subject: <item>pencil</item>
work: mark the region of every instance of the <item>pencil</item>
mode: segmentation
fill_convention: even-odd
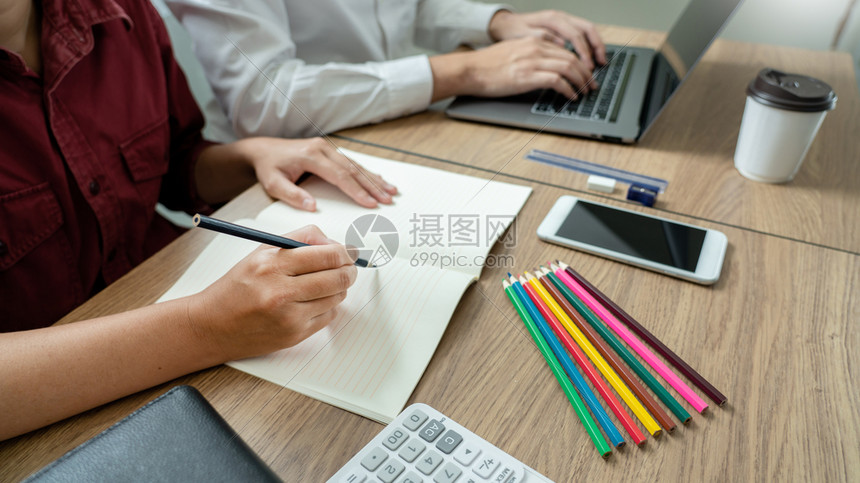
[[[560,364],[541,335],[535,323],[529,314],[532,309],[527,309],[523,302],[528,300],[522,293],[518,295],[517,291],[523,291],[521,286],[518,290],[510,284],[507,280],[503,280],[503,286],[506,293],[550,368],[586,430],[599,453],[604,459],[609,457],[612,451],[600,432],[571,383],[566,377]]]
[[[600,343],[595,345],[599,347],[603,345],[605,350],[613,356],[606,358],[623,368],[624,364],[617,359],[616,355],[621,358],[676,416],[682,423],[686,424],[691,420],[691,416],[639,361],[620,342],[602,322],[562,281],[559,277],[562,273],[555,274],[551,272],[546,276],[556,287],[573,307],[575,312],[573,319],[581,329]],[[635,379],[627,369],[618,371],[620,376],[628,383],[633,391],[660,424],[669,432],[674,430],[675,424],[664,411]],[[606,346],[607,344],[613,349],[614,353]]]
[[[572,277],[568,276],[565,281],[572,291],[619,336],[629,345],[663,378],[700,413],[704,412],[708,407],[707,403],[703,400],[673,372],[649,350],[606,309],[576,282]],[[566,273],[562,270],[557,273]]]
[[[618,430],[609,418],[606,412],[599,402],[591,389],[575,366],[559,340],[551,329],[549,325],[560,325],[548,308],[538,300],[533,300],[542,317],[533,318],[541,334],[567,373],[597,421],[603,428],[612,445],[619,449],[626,443]],[[573,355],[579,365],[583,370],[591,367],[581,352]],[[512,275],[511,279],[515,281]]]
[[[660,409],[638,383],[632,376],[627,369],[608,348],[603,340],[599,338],[592,328],[587,324],[553,284],[548,282],[547,277],[537,277],[549,293],[594,346],[597,350],[630,388],[661,426],[667,431],[671,432],[674,428],[674,422],[664,413],[660,410],[661,414],[655,413],[653,406]],[[603,395],[608,404],[637,445],[644,443],[645,438],[630,416],[604,382],[595,372],[591,371],[589,375],[593,383]],[[553,328],[562,340],[568,341],[573,347],[568,347],[568,342],[564,342],[569,351],[581,351],[561,324],[557,323]],[[665,421],[660,419],[665,416]]]
[[[634,396],[629,389],[610,366],[606,362],[582,333],[563,312],[533,275],[527,274],[528,282],[533,287],[536,296],[542,298],[570,334],[615,389],[637,417],[649,433],[656,437],[661,433],[662,429]]]
[[[311,246],[309,244],[261,231],[224,221],[199,214],[195,214],[192,219],[193,224],[198,227],[233,236],[285,249],[292,249],[307,246]],[[373,268],[376,266],[361,258],[358,258],[355,262],[356,266]]]
[[[727,397],[724,395],[679,356],[670,349],[642,325],[577,272],[562,262],[559,262],[562,268],[581,284],[584,289],[597,299],[623,323],[671,363],[719,406],[723,406],[727,401]]]
[[[550,338],[561,343],[573,357],[581,369],[588,377],[594,386],[619,419],[637,446],[646,441],[644,436],[620,404],[601,377],[597,373],[589,360],[579,347],[565,330],[543,301],[539,297],[533,300],[544,320],[542,324],[539,320],[538,327],[549,342]],[[559,351],[564,352],[564,348],[558,347]],[[582,379],[582,385],[586,385]],[[529,294],[534,295],[530,290]],[[550,332],[548,336],[545,332]],[[597,422],[601,422],[600,417]],[[620,447],[617,443],[615,447]]]

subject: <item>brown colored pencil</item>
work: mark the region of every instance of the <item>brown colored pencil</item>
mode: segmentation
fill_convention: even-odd
[[[682,359],[610,299],[569,266],[560,261],[563,268],[593,296],[611,312],[617,318],[666,359],[714,401],[718,406],[722,406],[727,402],[727,398],[709,382]]]
[[[671,433],[675,430],[676,424],[646,391],[625,365],[598,334],[582,317],[553,284],[546,277],[542,276],[537,279],[556,300],[565,312],[607,361],[652,415],[665,430]]]

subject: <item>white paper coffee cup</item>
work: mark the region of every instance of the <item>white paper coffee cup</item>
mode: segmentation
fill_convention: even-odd
[[[820,80],[796,74],[788,74],[771,69],[763,69],[748,87],[746,102],[734,158],[735,168],[745,177],[760,182],[779,183],[792,180],[800,168],[808,150],[828,111],[835,107],[836,96],[830,86]]]

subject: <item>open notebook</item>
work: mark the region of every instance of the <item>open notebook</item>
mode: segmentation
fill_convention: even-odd
[[[479,277],[484,261],[495,241],[504,235],[511,242],[513,228],[504,233],[531,193],[530,188],[389,160],[344,150],[345,154],[398,187],[394,203],[371,210],[360,207],[334,187],[314,177],[302,186],[317,198],[317,213],[303,212],[276,201],[253,218],[235,222],[279,235],[309,224],[317,224],[332,240],[345,241],[365,250],[361,255],[380,266],[376,268],[359,268],[358,277],[332,324],[296,346],[261,357],[231,362],[227,365],[309,396],[384,423],[390,422],[403,408],[429,362],[465,289]],[[159,302],[200,292],[255,248],[257,243],[219,234]]]

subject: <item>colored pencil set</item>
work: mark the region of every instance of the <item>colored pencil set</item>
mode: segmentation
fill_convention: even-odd
[[[726,404],[727,398],[633,318],[565,263],[558,261],[531,273],[527,272],[517,278],[509,273],[502,286],[602,457],[610,457],[613,448],[625,446],[625,440],[598,399],[599,395],[637,447],[647,441],[645,436],[611,390],[611,386],[649,434],[656,438],[664,431],[673,432],[676,425],[666,412],[644,388],[643,383],[681,423],[687,424],[692,418],[683,407],[621,342],[625,343],[700,414],[708,409],[708,404],[644,344],[642,340],[671,364],[719,406]],[[597,394],[587,384],[585,377],[591,382]]]

